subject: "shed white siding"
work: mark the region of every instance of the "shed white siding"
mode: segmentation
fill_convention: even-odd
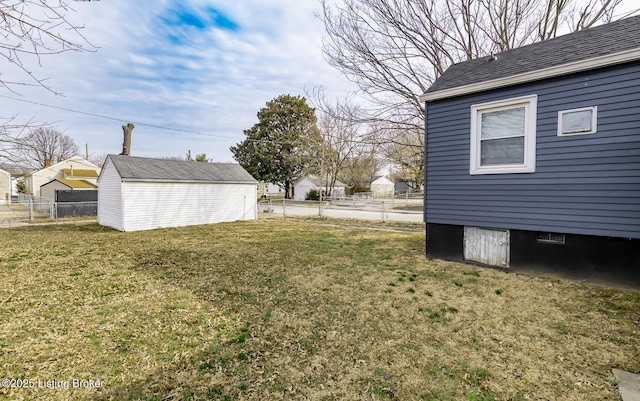
[[[124,221],[122,197],[122,181],[115,167],[111,161],[107,160],[104,165],[103,170],[98,180],[99,185],[98,196],[98,223],[102,225],[114,228],[120,231],[124,231]]]
[[[131,231],[214,223],[254,219],[256,218],[256,184],[206,183],[170,183],[148,182],[124,182],[122,186],[124,213],[124,231]]]

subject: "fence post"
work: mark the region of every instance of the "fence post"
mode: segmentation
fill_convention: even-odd
[[[384,224],[385,220],[385,205],[383,200],[382,202],[382,221]]]
[[[29,197],[29,221],[33,221],[34,217],[33,216],[33,204],[31,199]]]
[[[283,200],[283,217],[286,217],[286,199],[283,195],[282,202]]]
[[[322,217],[323,217],[322,206],[322,190],[320,190],[319,203],[319,216]]]

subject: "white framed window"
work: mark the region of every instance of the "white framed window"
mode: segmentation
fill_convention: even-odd
[[[597,106],[589,107],[560,111],[558,113],[558,136],[592,134],[597,132]]]
[[[528,173],[535,172],[536,144],[537,95],[528,96],[508,99],[475,105],[471,106],[471,130],[470,175],[489,174]]]

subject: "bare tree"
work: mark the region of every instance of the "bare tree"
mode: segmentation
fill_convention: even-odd
[[[14,71],[3,71],[0,77],[0,85],[13,92],[16,86],[39,86],[56,93],[45,81],[45,78],[35,74],[32,69],[33,64],[41,65],[42,57],[46,55],[58,54],[70,51],[84,51],[88,49],[95,49],[83,35],[80,31],[82,27],[71,22],[67,17],[68,13],[74,11],[65,0],[1,0],[0,5],[0,58],[6,59],[7,65],[15,67]],[[12,77],[9,73],[15,73],[16,77]]]
[[[0,115],[0,162],[4,163],[8,162],[15,165],[20,165],[21,156],[20,153],[21,149],[20,144],[24,142],[30,133],[28,127],[31,123],[25,124],[14,123],[15,116],[8,117],[4,118]]]
[[[18,154],[21,155],[20,164],[29,166],[30,168],[40,169],[44,167],[47,160],[53,164],[62,161],[78,154],[79,150],[72,138],[52,128],[41,127],[32,131],[22,140],[18,143]]]
[[[328,190],[330,195],[343,168],[350,159],[361,153],[366,146],[363,136],[363,131],[366,127],[361,116],[361,109],[348,98],[331,102],[327,101],[321,88],[317,88],[313,91],[312,100],[318,115],[318,126],[321,136],[321,140],[316,151],[318,159],[311,167],[309,173],[320,176]]]
[[[46,83],[46,78],[33,72],[33,68],[41,65],[44,56],[73,51],[95,50],[95,46],[91,45],[81,32],[82,27],[71,22],[68,18],[68,14],[74,11],[65,0],[0,0],[0,58],[5,60],[4,66],[0,74],[0,87],[15,93],[20,86],[35,86],[59,94]],[[16,123],[16,116],[3,116],[0,111],[0,159],[17,164],[28,159],[30,165],[41,164],[29,155],[22,158],[21,151],[32,146],[30,142],[32,134],[40,128],[46,129],[46,124],[36,124],[33,119],[23,123]]]
[[[107,152],[103,152],[99,153],[94,153],[89,155],[89,161],[95,165],[98,166],[102,166],[106,160],[107,156]]]
[[[385,163],[379,156],[379,150],[373,145],[366,145],[360,148],[344,161],[340,171],[339,178],[354,192],[368,191],[373,180]]]
[[[424,179],[424,153],[422,150],[424,147],[424,136],[422,132],[418,130],[406,130],[402,135],[396,136],[394,141],[386,144],[382,147],[386,158],[392,167],[391,172],[391,176],[395,181],[399,180],[407,182],[415,189],[419,189],[423,183]]]
[[[325,59],[354,82],[371,102],[372,107],[367,118],[383,125],[376,140],[384,143],[414,147],[414,153],[422,153],[422,144],[405,140],[407,135],[412,136],[423,131],[423,106],[419,98],[450,64],[499,52],[612,20],[616,8],[624,0],[341,0],[321,0],[326,33],[323,45]]]

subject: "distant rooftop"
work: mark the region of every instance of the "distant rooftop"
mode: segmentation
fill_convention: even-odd
[[[96,178],[99,176],[98,175],[97,171],[89,169],[75,169],[68,168],[70,169],[65,169],[63,170],[65,177],[79,177]]]
[[[85,180],[69,179],[58,179],[56,180],[72,188],[77,189],[97,189],[97,185]]]

